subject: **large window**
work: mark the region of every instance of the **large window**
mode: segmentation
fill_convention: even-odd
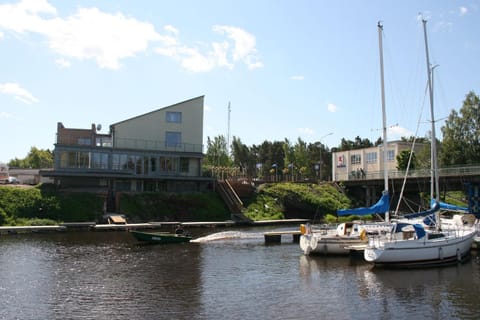
[[[93,164],[92,168],[99,169],[107,169],[108,167],[108,154],[106,153],[92,153],[93,159]]]
[[[112,169],[115,170],[123,170],[127,169],[127,155],[125,154],[113,154],[112,159]]]
[[[377,161],[377,152],[368,152],[370,153],[366,153],[366,163],[376,163]]]
[[[180,147],[181,145],[181,132],[177,132],[167,131],[166,134],[166,146],[169,147]]]
[[[181,123],[182,121],[182,113],[180,112],[167,111],[166,114],[166,122],[173,123]]]
[[[184,173],[188,173],[189,171],[189,158],[180,158],[180,172]]]
[[[157,158],[155,157],[151,157],[150,160],[150,171],[152,172],[156,172],[157,170]]]
[[[90,138],[80,137],[77,142],[78,142],[78,145],[91,145],[91,140]]]
[[[361,155],[359,154],[354,154],[352,155],[351,156],[351,163],[352,165],[356,164],[360,164],[361,162]]]
[[[393,150],[388,150],[387,153],[387,161],[395,161],[395,151]]]
[[[176,158],[170,157],[160,157],[159,160],[159,168],[160,170],[163,174],[168,173],[175,173],[176,171],[176,165],[177,163]]]

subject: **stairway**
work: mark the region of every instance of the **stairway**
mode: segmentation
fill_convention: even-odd
[[[219,194],[223,200],[226,204],[231,214],[232,218],[235,222],[242,223],[249,223],[252,221],[241,212],[244,210],[243,203],[236,193],[234,189],[228,181],[229,180],[216,180],[216,189]]]

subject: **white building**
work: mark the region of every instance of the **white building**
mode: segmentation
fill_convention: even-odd
[[[383,145],[374,147],[336,152],[332,152],[332,181],[345,181],[363,179],[383,179],[384,175],[384,166]],[[390,176],[398,172],[396,159],[402,150],[410,150],[412,143],[403,141],[393,141],[388,143],[386,165]],[[418,152],[423,146],[423,144],[415,144],[415,152]]]

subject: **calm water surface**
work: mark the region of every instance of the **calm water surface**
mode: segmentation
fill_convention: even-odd
[[[0,319],[478,319],[480,312],[480,258],[476,252],[466,264],[451,267],[402,271],[374,269],[362,260],[345,257],[308,257],[303,255],[297,244],[291,244],[291,237],[285,237],[280,245],[265,245],[263,237],[264,228],[225,231],[208,229],[192,230],[200,243],[169,245],[139,245],[128,232],[88,232],[0,236]]]

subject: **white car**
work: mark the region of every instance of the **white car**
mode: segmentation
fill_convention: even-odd
[[[6,181],[6,183],[11,184],[18,184],[21,182],[15,177],[11,177],[10,175]]]

